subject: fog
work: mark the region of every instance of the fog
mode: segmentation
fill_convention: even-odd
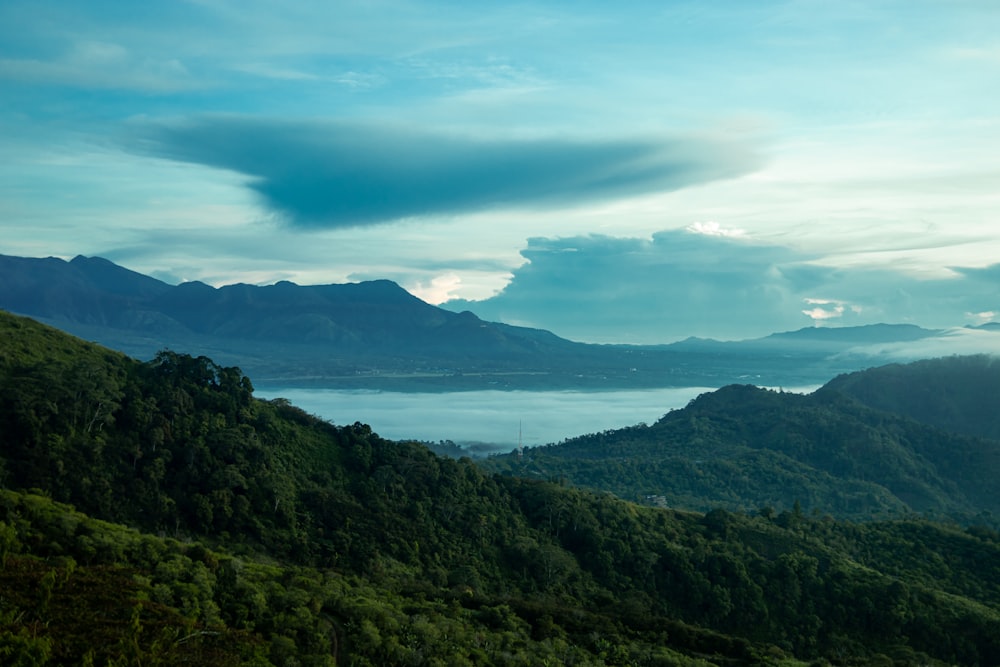
[[[550,391],[546,392],[482,391],[447,393],[409,393],[312,389],[259,389],[254,393],[261,398],[284,397],[303,410],[339,425],[361,422],[368,424],[382,437],[395,440],[410,439],[434,442],[450,440],[457,444],[490,443],[494,451],[509,451],[516,446],[520,437],[525,447],[557,442],[573,436],[638,424],[654,422],[671,409],[684,407],[693,397],[714,389],[699,387],[606,392]]]
[[[914,341],[887,343],[854,347],[832,358],[836,360],[872,358],[882,364],[896,362],[904,362],[958,355],[969,355],[984,354],[996,356],[1000,355],[1000,332],[994,329],[980,329],[958,328],[944,331],[941,335]]]

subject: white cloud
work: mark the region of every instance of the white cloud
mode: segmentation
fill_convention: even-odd
[[[409,292],[426,302],[436,305],[457,297],[456,291],[462,286],[462,280],[459,275],[453,272],[433,277],[428,284],[421,281],[417,282],[411,286],[406,286]]]
[[[314,81],[320,79],[318,75],[293,68],[276,66],[268,63],[247,63],[234,66],[233,70],[268,79],[272,79],[288,81]]]
[[[88,65],[106,66],[126,62],[128,58],[128,51],[121,45],[112,43],[96,41],[83,41],[74,45],[72,51],[69,55],[68,60],[79,64]]]
[[[992,321],[996,318],[998,312],[992,311],[984,311],[975,313],[967,312],[966,316],[980,324]]]
[[[698,221],[686,227],[686,231],[693,233],[709,236],[732,237],[742,237],[746,235],[746,231],[742,229],[728,229],[721,226],[718,222],[712,221]]]
[[[64,55],[50,59],[24,58],[0,58],[0,78],[31,84],[40,84],[80,89],[123,90],[158,93],[165,93],[202,88],[205,84],[193,78],[184,63],[176,57],[154,57],[146,55],[135,55],[123,46],[108,42],[84,41],[73,44]]]
[[[801,312],[815,321],[819,322],[831,319],[839,318],[843,316],[844,308],[841,306],[837,306],[833,310],[829,310],[822,308],[815,308],[807,310],[802,310]]]
[[[1000,47],[991,45],[984,47],[960,47],[951,49],[945,52],[945,55],[958,60],[980,62],[991,64],[1000,65]]]
[[[1000,355],[1000,332],[977,329],[956,328],[945,331],[942,335],[916,341],[855,347],[836,356],[849,358],[866,357],[904,361],[909,361],[947,356],[981,354]]]

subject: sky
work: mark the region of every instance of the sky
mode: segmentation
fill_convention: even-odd
[[[325,0],[178,0],[142,2],[4,0],[0,13],[0,254],[33,257],[99,256],[168,282],[325,284],[389,278],[431,303],[584,341],[658,343],[694,336],[738,340],[808,326],[841,326],[886,322],[957,328],[1000,318],[1000,5],[994,0],[809,0],[483,3]]]

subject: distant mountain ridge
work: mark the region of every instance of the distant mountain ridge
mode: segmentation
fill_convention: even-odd
[[[158,280],[129,270],[103,259],[78,256],[69,262],[56,258],[34,259],[0,255],[0,294],[3,300],[2,307],[7,310],[45,318],[57,318],[84,323],[114,326],[121,325],[124,313],[144,302],[170,290],[171,286]]]
[[[173,286],[97,258],[76,257],[70,263],[56,258],[34,259],[0,256],[0,308],[40,319],[82,337],[93,339],[146,359],[163,347],[180,347],[207,353],[223,351],[219,356],[226,361],[250,361],[266,355],[316,359],[319,367],[326,361],[329,373],[356,373],[393,359],[432,368],[472,361],[491,369],[528,366],[545,359],[577,354],[588,347],[544,332],[481,321],[472,312],[455,313],[427,304],[389,280],[310,286],[301,286],[285,281],[267,287],[238,284],[215,288],[198,281]]]
[[[887,343],[912,342],[941,335],[942,330],[928,329],[911,324],[880,324],[838,327],[821,327],[817,326],[805,327],[792,331],[774,333],[760,338],[737,341],[721,341],[713,339],[692,337],[670,345],[676,349],[711,349],[717,351],[774,348],[782,348],[789,351],[801,351],[819,347],[827,350],[849,348],[854,346]]]
[[[599,345],[569,341],[547,331],[484,321],[471,312],[457,313],[428,304],[389,280],[306,286],[285,281],[266,286],[235,284],[216,288],[197,281],[173,285],[124,268],[102,258],[78,256],[68,262],[56,258],[34,259],[0,255],[0,309],[30,317],[144,360],[166,348],[209,357],[247,370],[264,385],[439,391],[467,389],[608,389],[683,386],[721,386],[735,382],[790,386],[817,385],[838,374],[878,364],[872,357],[837,358],[854,347],[913,342],[941,333],[909,325],[879,325],[824,329],[812,327],[753,340],[729,342],[695,339],[659,346]]]
[[[911,324],[889,324],[881,323],[871,325],[847,327],[808,327],[794,331],[771,334],[762,340],[798,340],[835,341],[846,344],[861,344],[887,342],[896,342],[910,340],[918,340],[941,333],[940,331],[927,329]]]
[[[216,288],[197,281],[173,286],[116,265],[104,259],[79,256],[68,262],[53,258],[38,260],[0,256],[0,281],[5,309],[33,316],[124,329],[156,329],[165,325],[194,334],[280,342],[326,340],[340,344],[363,343],[370,346],[390,343],[404,331],[410,337],[432,329],[438,335],[452,327],[469,336],[470,314],[456,314],[428,305],[389,280],[303,287],[286,281],[265,287],[237,284]],[[454,345],[458,338],[444,339]]]

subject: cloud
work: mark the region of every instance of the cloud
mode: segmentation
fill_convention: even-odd
[[[996,285],[1000,285],[1000,263],[982,267],[973,268],[965,267],[949,267],[955,272],[978,282],[989,283]]]
[[[801,311],[815,322],[818,322],[830,319],[842,317],[844,310],[843,306],[837,306],[830,310],[819,307]]]
[[[573,339],[594,341],[658,343],[688,336],[742,337],[808,325],[800,312],[802,302],[792,281],[782,272],[782,266],[801,261],[802,257],[785,248],[757,243],[747,239],[674,230],[659,232],[649,239],[588,236],[557,239],[534,238],[521,253],[529,262],[516,270],[509,285],[497,296],[481,302],[448,302],[446,308],[471,310],[484,318],[546,328]]]
[[[972,313],[966,313],[966,317],[977,322],[979,324],[983,324],[995,320],[997,316],[997,312],[993,311],[982,311],[984,312]]]
[[[44,85],[82,89],[133,91],[157,94],[164,94],[201,88],[205,85],[195,80],[181,60],[173,57],[152,57],[134,53],[118,43],[89,40],[73,43],[63,55],[45,60],[34,58],[0,58],[0,80],[10,80],[33,86]]]
[[[985,330],[958,328],[947,330],[940,335],[915,341],[856,347],[837,355],[838,359],[852,360],[857,358],[890,359],[903,362],[954,355],[986,354],[1000,356],[1000,332]]]
[[[739,229],[731,229],[723,228],[719,223],[712,221],[698,221],[686,227],[686,231],[710,236],[740,237],[746,234],[745,230]]]
[[[955,271],[949,279],[920,279],[883,267],[840,268],[818,264],[818,258],[789,248],[755,242],[752,238],[709,234],[690,229],[662,231],[648,239],[593,236],[530,239],[522,254],[528,262],[514,271],[511,281],[497,296],[481,301],[454,300],[443,305],[454,310],[468,309],[485,319],[548,329],[571,339],[600,342],[661,343],[692,336],[732,339],[750,338],[812,325],[847,326],[879,323],[911,323],[943,329],[971,322],[981,323],[988,313],[1000,311],[1000,300],[990,279],[999,267]]]
[[[814,306],[813,308],[805,309],[800,312],[812,319],[815,324],[819,324],[825,321],[843,317],[848,304],[844,302],[826,299],[810,298],[806,297],[803,301],[808,305]],[[852,306],[851,309],[855,312],[861,312],[860,307]]]
[[[212,116],[180,123],[137,125],[130,139],[132,150],[163,158],[221,168],[248,176],[247,184],[269,208],[284,215],[293,225],[309,228],[332,228],[371,225],[413,217],[462,214],[498,208],[549,208],[577,206],[582,203],[666,191],[745,174],[758,166],[760,161],[749,146],[710,137],[602,139],[484,139],[443,132],[348,121],[278,121]]]
[[[461,284],[461,278],[455,273],[448,273],[443,275],[435,276],[427,283],[419,281],[413,286],[409,287],[410,292],[419,298],[429,303],[436,304],[455,298],[453,293]]]

